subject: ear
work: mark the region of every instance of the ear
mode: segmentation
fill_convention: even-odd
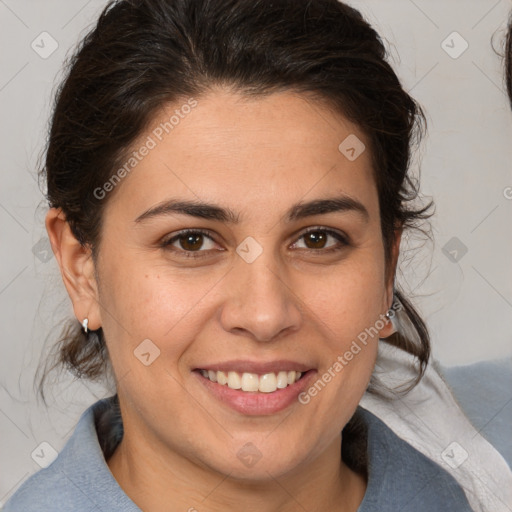
[[[403,226],[399,226],[395,228],[394,235],[394,239],[392,244],[390,261],[386,273],[386,280],[385,296],[386,311],[382,314],[385,314],[393,305],[394,285],[396,270],[400,249],[401,238],[403,230]],[[384,317],[385,325],[379,332],[379,338],[386,338],[392,335],[396,330],[390,320]]]
[[[64,214],[60,208],[51,208],[47,214],[45,223],[53,251],[60,268],[62,279],[72,302],[75,315],[81,324],[84,318],[88,318],[88,329],[95,330],[101,327],[101,322],[97,282],[94,273],[95,269],[91,249],[86,246],[82,246],[73,234]]]

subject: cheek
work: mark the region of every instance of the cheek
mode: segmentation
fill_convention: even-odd
[[[379,341],[378,332],[384,325],[381,316],[384,312],[383,303],[385,292],[383,273],[383,263],[368,251],[368,259],[362,257],[353,263],[340,267],[338,271],[305,284],[301,293],[310,312],[316,337],[320,339],[322,344],[322,365],[314,385],[309,389],[311,401],[316,401],[316,406],[328,404],[330,406],[318,410],[319,417],[339,417],[341,422],[347,421],[346,412],[355,408],[366,388],[375,364]]]
[[[162,264],[156,265],[149,263],[150,259],[142,257],[129,258],[127,255],[116,259],[109,258],[105,250],[101,271],[100,302],[102,309],[102,326],[109,348],[114,365],[116,361],[122,360],[124,364],[133,364],[133,352],[143,340],[149,339],[161,350],[169,350],[177,354],[184,349],[188,340],[176,335],[183,323],[195,309],[200,309],[201,298],[206,294],[209,280],[201,282],[197,279],[192,281],[181,276],[179,272],[170,273],[169,268]],[[196,323],[186,320],[191,337]],[[162,344],[165,339],[173,339],[173,344]]]
[[[349,340],[355,339],[363,331],[371,326],[375,325],[381,313],[384,313],[385,285],[383,274],[383,263],[368,250],[368,254],[341,265],[334,271],[297,281],[296,285],[300,290],[299,294],[308,307],[327,329],[326,336],[336,348],[341,348]]]

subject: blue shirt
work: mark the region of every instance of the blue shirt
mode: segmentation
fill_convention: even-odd
[[[460,406],[477,431],[482,435],[499,451],[510,467],[512,467],[512,444],[511,440],[512,424],[512,357],[488,361],[484,361],[463,366],[447,367],[441,366],[438,370],[445,379]]]
[[[110,471],[106,460],[122,436],[115,424],[115,396],[96,402],[83,413],[74,432],[56,459],[50,466],[35,473],[21,486],[5,505],[3,512],[141,512],[120,487]],[[343,458],[349,466],[363,468],[368,472],[368,486],[358,512],[437,512],[444,509],[453,512],[472,512],[461,487],[449,473],[401,439],[373,414],[359,406],[349,425],[356,426],[349,432],[343,431]]]

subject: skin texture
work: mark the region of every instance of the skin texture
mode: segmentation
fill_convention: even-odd
[[[369,148],[351,162],[337,148],[352,133],[368,146],[366,137],[356,126],[313,99],[287,91],[253,99],[219,88],[197,99],[198,105],[108,194],[96,267],[88,251],[73,238],[61,210],[51,209],[45,224],[78,320],[89,317],[89,329],[103,328],[117,381],[125,435],[108,464],[122,488],[141,509],[154,511],[233,510],[242,502],[246,511],[334,510],[355,511],[365,494],[366,479],[350,470],[341,459],[341,431],[354,412],[370,378],[376,358],[378,338],[371,340],[307,406],[296,402],[276,414],[247,416],[214,399],[191,371],[217,362],[235,359],[266,361],[285,359],[305,363],[322,375],[360,334],[391,307],[393,279],[400,239],[398,230],[387,280],[376,185],[373,180]],[[174,213],[135,222],[138,215],[169,198],[206,201],[232,210],[241,217],[237,225]],[[284,214],[295,203],[334,197],[344,194],[361,202],[369,213],[367,219],[356,211],[339,211],[287,222]],[[204,236],[200,259],[185,258],[186,241],[162,248],[160,242],[187,228],[209,230],[213,239]],[[346,234],[348,246],[329,235],[324,244],[311,242],[303,233],[311,226]],[[134,354],[135,348],[149,338],[161,354],[147,367]],[[264,251],[249,264],[235,250],[250,235]],[[261,452],[261,459],[251,468],[242,464],[236,453],[249,441]],[[133,147],[137,148],[161,121],[169,118],[177,104],[163,108]],[[389,337],[393,327],[387,322],[378,337]],[[325,252],[338,245],[338,252]]]

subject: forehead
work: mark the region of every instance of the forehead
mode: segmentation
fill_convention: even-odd
[[[125,160],[134,159],[133,152],[139,153],[137,162],[118,186],[111,203],[122,203],[139,210],[166,199],[168,195],[221,202],[239,211],[271,198],[274,205],[338,193],[358,196],[359,200],[368,202],[367,207],[370,211],[376,199],[376,191],[366,137],[358,127],[330,109],[325,105],[306,96],[288,92],[274,93],[266,96],[250,97],[224,90],[217,90],[192,100],[187,98],[162,107],[153,118],[147,128],[135,142]],[[142,151],[145,146],[152,149]]]

